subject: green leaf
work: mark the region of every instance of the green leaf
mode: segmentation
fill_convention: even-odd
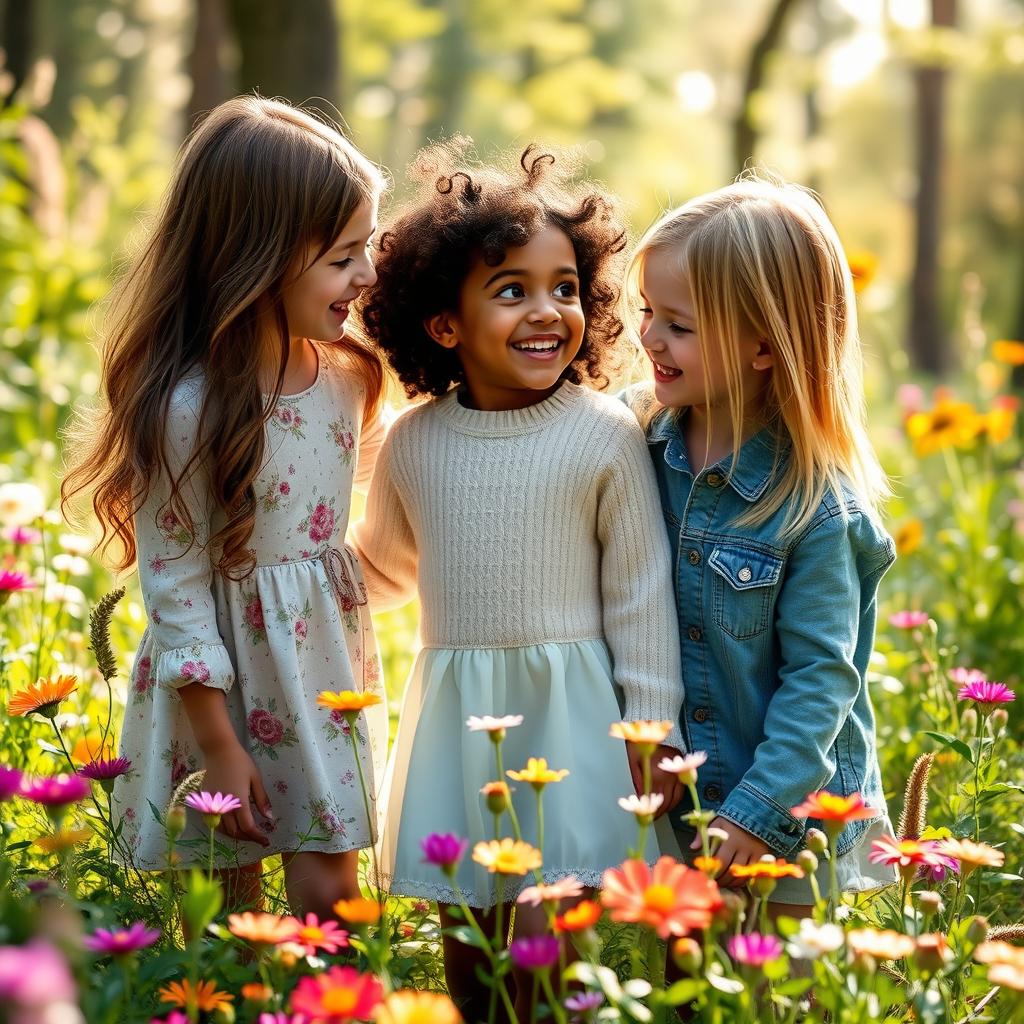
[[[490,950],[490,943],[473,928],[468,925],[461,925],[444,930],[444,934],[453,937],[463,944],[486,951]]]
[[[662,1002],[669,1005],[678,1005],[691,1002],[699,996],[706,986],[704,982],[696,979],[684,979],[673,984],[665,991],[662,997]]]
[[[964,742],[956,737],[941,733],[926,730],[924,734],[936,740],[945,746],[955,751],[970,764],[974,765],[974,754],[970,747]]]
[[[184,893],[181,899],[181,912],[194,942],[199,940],[207,927],[217,915],[223,902],[223,893],[217,880],[208,880],[205,874],[197,868],[193,868]]]

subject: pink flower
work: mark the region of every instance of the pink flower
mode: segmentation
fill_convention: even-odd
[[[304,640],[307,636],[308,629],[306,621],[303,619],[297,619],[294,624],[294,632],[296,637],[300,640]]]
[[[1015,692],[1002,683],[986,681],[974,681],[968,683],[960,688],[957,695],[959,701],[971,701],[981,706],[983,710],[989,710],[997,705],[1013,702],[1015,698]]]
[[[903,610],[890,615],[888,621],[895,628],[908,630],[918,628],[925,625],[929,621],[929,617],[928,613],[921,611],[907,610]]]
[[[279,484],[279,491],[282,495],[286,495],[290,494],[290,484],[286,481],[284,481]]]
[[[282,740],[284,733],[284,727],[280,719],[267,710],[255,709],[248,715],[247,724],[250,735],[255,739],[267,746],[274,746]]]
[[[981,670],[974,668],[955,667],[949,671],[949,677],[951,681],[962,686],[977,682],[982,682],[986,681],[986,675]]]
[[[155,574],[159,574],[163,573],[166,567],[166,562],[158,557],[152,557],[149,562],[149,569]]]
[[[44,940],[36,939],[23,946],[0,946],[0,1005],[8,1006],[12,1004],[21,1009],[37,1008],[41,1010],[54,1004],[71,1002],[76,999],[75,985],[65,959],[58,950]],[[33,1019],[24,1015],[23,1020]]]
[[[94,759],[79,769],[79,774],[86,778],[101,782],[116,779],[130,770],[132,762],[128,758],[122,757],[111,759]]]
[[[0,803],[19,793],[22,783],[22,774],[19,770],[4,765],[0,765]]]
[[[161,530],[166,533],[173,533],[180,524],[178,517],[172,510],[168,509],[159,516],[158,524]]]
[[[345,1024],[352,1020],[370,1020],[383,999],[383,986],[373,975],[361,973],[352,967],[331,966],[327,971],[313,977],[307,976],[300,979],[291,996],[291,1007],[293,1011],[303,1014],[320,1024]]]
[[[21,791],[21,795],[31,801],[49,807],[62,807],[80,801],[89,795],[90,788],[86,780],[76,775],[62,775],[28,780],[23,779]]]
[[[202,814],[208,827],[215,828],[223,814],[239,809],[241,805],[240,799],[231,794],[223,794],[219,792],[212,794],[207,791],[203,791],[196,793],[192,793],[185,797],[185,804]]]
[[[30,527],[19,525],[14,525],[4,529],[2,533],[3,538],[18,546],[23,545],[40,543],[43,534],[38,530]]]
[[[522,970],[531,971],[539,971],[550,967],[557,962],[559,955],[559,940],[553,936],[547,935],[535,935],[521,938],[513,941],[509,947],[509,953],[516,966]]]
[[[770,961],[777,959],[782,953],[783,948],[782,943],[778,938],[772,935],[763,935],[756,932],[745,934],[735,935],[728,941],[727,946],[730,955],[738,962],[749,966],[760,967]]]
[[[35,585],[28,576],[20,572],[1,570],[0,575],[0,604],[5,603],[13,592],[33,590]]]
[[[153,680],[151,675],[152,665],[152,661],[150,657],[146,656],[138,660],[135,667],[135,673],[136,677],[134,687],[137,693],[144,693],[151,687]]]
[[[291,425],[293,421],[294,415],[292,410],[286,406],[279,406],[276,412],[277,418],[280,423],[286,427]]]
[[[335,523],[335,517],[333,509],[321,501],[316,507],[310,517],[308,535],[312,541],[319,543],[330,539],[333,535]]]
[[[338,949],[348,947],[348,933],[339,927],[338,922],[331,920],[320,921],[316,913],[307,913],[304,921],[296,920],[295,931],[285,941],[303,946],[306,955],[314,955],[321,949],[330,954],[336,953]]]
[[[150,946],[158,940],[161,934],[158,929],[148,929],[142,921],[136,922],[127,929],[108,930],[100,928],[94,933],[83,940],[83,945],[92,951],[110,955],[121,955],[131,953]]]
[[[255,630],[259,632],[265,631],[265,623],[263,610],[259,594],[254,594],[245,607],[244,612],[245,621]]]
[[[442,834],[438,833],[433,833],[421,841],[421,847],[423,854],[423,861],[438,867],[447,872],[453,872],[462,858],[469,844],[468,840],[459,837],[451,833]]]

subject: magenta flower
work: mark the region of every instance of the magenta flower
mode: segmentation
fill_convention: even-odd
[[[761,967],[766,963],[776,959],[782,954],[783,946],[781,942],[777,937],[770,935],[763,935],[756,932],[734,935],[727,943],[728,953],[739,963],[755,967]]]
[[[170,1014],[165,1018],[152,1018],[149,1024],[190,1024],[189,1019],[186,1014],[179,1010],[172,1010]]]
[[[39,543],[42,538],[42,533],[38,530],[30,527],[17,525],[6,527],[2,532],[3,538],[17,545],[22,545]]]
[[[185,804],[201,813],[207,826],[211,829],[216,828],[223,814],[239,809],[241,805],[240,799],[231,794],[223,794],[219,792],[212,794],[207,791],[189,794],[185,799]]]
[[[100,928],[83,940],[83,945],[92,951],[107,955],[119,956],[132,953],[152,945],[159,939],[161,933],[159,929],[150,929],[141,921],[135,923],[126,929],[109,930]]]
[[[0,765],[0,802],[7,800],[12,796],[20,792],[22,784],[22,773],[16,769],[5,765]]]
[[[986,675],[981,670],[974,668],[956,667],[950,670],[949,675],[952,682],[962,686],[972,683],[986,681]]]
[[[118,757],[111,759],[94,759],[79,769],[79,774],[86,778],[101,782],[116,779],[130,770],[132,763],[130,759],[123,757]]]
[[[589,1013],[601,1005],[604,1001],[604,995],[599,992],[590,991],[573,994],[564,1001],[564,1007],[574,1013],[583,1014]]]
[[[928,613],[921,611],[907,610],[903,610],[890,615],[888,620],[890,625],[896,628],[908,630],[921,627],[927,623],[929,619]]]
[[[21,1009],[42,1009],[57,1003],[72,1003],[76,998],[76,988],[64,957],[57,949],[44,940],[36,939],[23,946],[0,946],[0,1004],[8,1008],[12,1004]]]
[[[935,884],[945,881],[947,875],[951,873],[955,874],[960,872],[960,864],[958,860],[937,850],[919,868],[919,877]]]
[[[453,872],[462,858],[469,844],[468,840],[463,839],[451,833],[433,833],[421,841],[421,847],[423,854],[423,862],[437,866],[447,873]]]
[[[971,701],[980,706],[983,711],[992,710],[996,705],[1014,702],[1016,693],[1002,683],[986,681],[974,681],[968,683],[960,688],[957,695],[959,701]]]
[[[0,571],[0,592],[10,592],[34,589],[35,585],[27,575],[21,572],[6,570]]]
[[[81,800],[89,795],[90,789],[87,781],[77,775],[62,774],[57,776],[22,780],[21,795],[29,800],[50,808],[61,808]]]
[[[559,942],[555,937],[548,935],[540,935],[521,938],[512,942],[509,947],[509,952],[512,960],[519,969],[530,971],[537,971],[549,968],[558,961],[559,951]]]

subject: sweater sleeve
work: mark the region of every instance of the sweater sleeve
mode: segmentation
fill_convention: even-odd
[[[381,444],[368,496],[365,515],[353,528],[353,546],[360,561],[373,610],[382,610],[400,605],[411,599],[416,593],[418,556],[415,537],[408,518],[401,490],[395,478],[395,434],[391,433]]]
[[[145,500],[134,516],[140,586],[150,625],[148,631],[154,643],[155,683],[171,690],[196,682],[227,692],[235,680],[234,668],[219,631],[213,594],[213,569],[207,548],[213,504],[205,468],[195,466],[179,486],[180,498],[187,508],[194,528],[190,531],[172,509],[170,480],[165,472],[158,473]],[[165,452],[167,464],[174,479],[178,479],[195,448],[199,424],[190,384],[180,385],[171,403],[166,429]]]
[[[601,581],[604,629],[612,656],[614,676],[626,695],[626,720],[669,720],[674,726],[665,743],[682,751],[685,746],[678,723],[683,697],[680,649],[670,574],[670,550],[661,513],[657,485],[644,437],[638,426],[631,423],[623,427],[623,443],[602,475],[598,498],[598,534],[601,547]]]

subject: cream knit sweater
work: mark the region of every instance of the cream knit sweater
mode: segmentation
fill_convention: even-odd
[[[614,398],[565,382],[551,397],[523,410],[484,412],[462,407],[455,392],[412,409],[393,425],[378,457],[364,520],[355,528],[355,541],[372,603],[380,607],[403,603],[418,589],[421,605],[420,635],[424,647],[461,649],[522,647],[537,644],[605,640],[612,656],[614,676],[626,696],[626,719],[667,719],[675,728],[666,743],[682,749],[678,720],[683,695],[678,630],[670,572],[670,557],[656,481],[644,437],[631,412]]]

